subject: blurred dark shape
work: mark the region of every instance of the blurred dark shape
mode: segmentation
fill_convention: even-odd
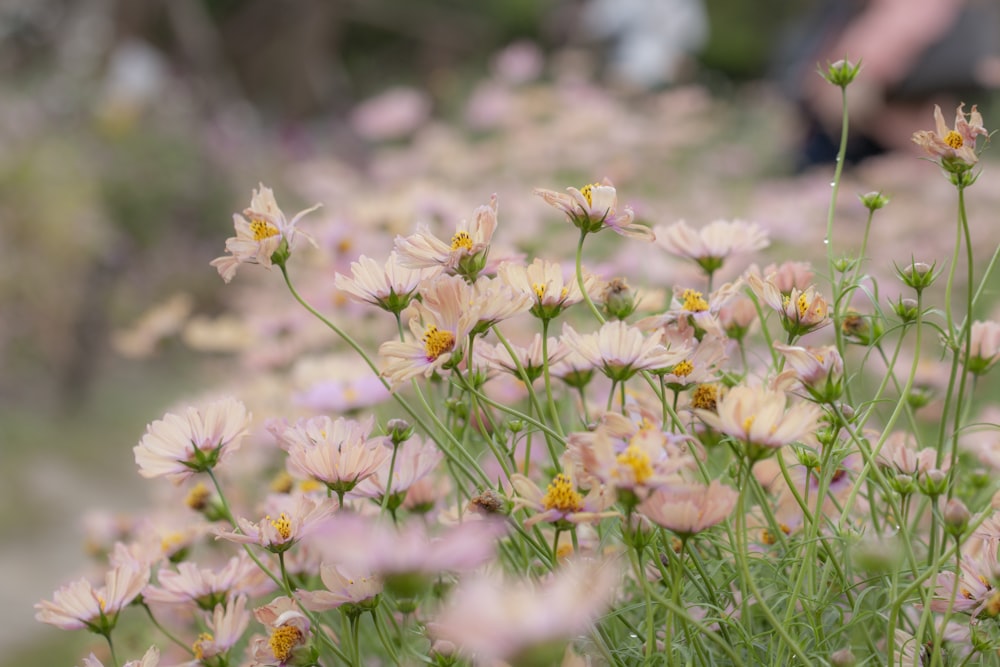
[[[798,105],[805,131],[796,165],[798,169],[834,161],[839,145],[842,108],[840,90],[824,81],[816,70],[843,58],[862,63],[861,74],[847,89],[851,128],[846,160],[853,163],[874,155],[908,146],[912,132],[932,126],[933,104],[939,104],[949,122],[959,101],[983,105],[989,91],[1000,86],[1000,4],[992,0],[821,0],[801,18],[776,51],[774,73],[784,93]]]

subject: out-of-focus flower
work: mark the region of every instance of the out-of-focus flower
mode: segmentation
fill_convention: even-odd
[[[962,554],[959,573],[947,571],[939,573],[936,578],[934,594],[929,604],[932,611],[939,612],[950,610],[975,617],[982,616],[993,618],[1000,615],[1000,589],[995,589],[991,583],[996,573],[996,554],[983,551],[976,555]]]
[[[296,658],[296,654],[300,648],[305,649],[309,638],[311,624],[307,616],[300,611],[296,602],[287,597],[277,597],[270,604],[254,609],[254,615],[257,620],[268,628],[268,638],[257,637],[252,640],[248,650],[254,659],[253,667],[271,666],[284,667]]]
[[[241,439],[247,435],[251,416],[242,402],[230,397],[210,403],[203,411],[191,406],[180,415],[171,413],[147,426],[147,433],[133,450],[140,475],[147,478],[165,476],[176,484],[196,473],[211,470],[239,447]]]
[[[159,667],[160,651],[156,646],[151,646],[140,660],[131,660],[124,663],[123,667]],[[92,653],[89,657],[84,658],[82,667],[105,667],[101,661]]]
[[[377,596],[383,591],[383,584],[380,578],[370,573],[364,574],[355,573],[342,566],[324,564],[320,569],[320,577],[327,590],[317,591],[297,590],[296,595],[304,606],[311,611],[325,611],[347,605],[354,605],[359,608],[372,607],[377,601]]]
[[[739,492],[714,480],[707,486],[695,483],[678,483],[665,486],[656,490],[645,500],[639,504],[638,509],[653,522],[682,536],[689,536],[705,530],[725,520],[733,512]]]
[[[532,299],[531,314],[541,319],[551,319],[557,316],[565,309],[582,301],[583,297],[576,279],[564,276],[561,266],[557,263],[535,258],[531,265],[525,266],[520,263],[508,262],[502,263],[498,269],[498,276],[505,282],[519,292],[529,295]],[[593,298],[596,287],[596,277],[591,274],[584,274],[584,286]]]
[[[923,130],[914,133],[912,140],[933,158],[940,158],[944,161],[957,161],[960,165],[971,166],[977,164],[976,142],[978,136],[989,136],[988,132],[983,126],[983,120],[975,104],[969,114],[964,113],[964,102],[957,107],[954,129],[948,129],[940,108],[937,104],[934,110],[935,129],[931,131]]]
[[[216,268],[225,282],[230,283],[241,263],[254,263],[270,268],[275,261],[276,252],[290,253],[297,233],[296,224],[306,214],[319,208],[319,204],[299,212],[289,222],[276,203],[272,190],[261,184],[259,190],[254,190],[250,205],[242,214],[234,214],[233,218],[236,236],[226,240],[226,250],[229,254],[213,260],[210,264]],[[288,258],[286,254],[277,258],[281,262]],[[301,234],[311,240],[306,233]]]
[[[198,662],[227,652],[241,639],[249,624],[250,614],[246,607],[247,597],[241,594],[227,604],[217,604],[214,609],[212,617],[207,624],[210,632],[201,633],[193,645],[194,657]]]
[[[876,458],[877,463],[892,470],[897,473],[911,476],[915,478],[935,470],[947,471],[950,467],[950,457],[943,457],[940,467],[936,464],[937,454],[936,449],[929,447],[916,451],[916,441],[913,435],[905,432],[897,431],[889,435],[886,439]]]
[[[717,402],[717,413],[696,408],[695,413],[709,426],[746,444],[753,449],[749,453],[757,458],[767,453],[767,449],[776,449],[814,433],[822,411],[816,404],[801,402],[788,407],[785,392],[741,385],[733,388]]]
[[[252,594],[258,592],[262,574],[259,569],[242,551],[239,555],[232,557],[221,569],[201,568],[194,562],[186,561],[178,564],[176,571],[161,568],[157,574],[157,584],[147,586],[143,592],[144,599],[149,602],[168,604],[193,605],[207,611],[214,610],[215,606],[243,593]]]
[[[402,265],[418,269],[440,267],[450,274],[460,274],[474,279],[486,264],[491,241],[497,225],[498,202],[495,193],[488,204],[477,208],[471,222],[464,220],[459,223],[449,243],[440,240],[424,225],[419,226],[416,233],[408,237],[396,236],[395,245]]]
[[[371,304],[392,313],[399,313],[408,306],[423,281],[431,279],[440,271],[439,267],[415,269],[402,265],[398,252],[392,252],[383,268],[376,261],[363,255],[355,262],[351,262],[351,277],[336,273],[334,284],[337,289],[345,292],[355,300]]]
[[[241,517],[237,517],[238,530],[217,530],[216,537],[241,544],[256,544],[274,553],[284,552],[314,529],[318,523],[331,515],[337,506],[331,499],[319,499],[304,495],[289,496],[284,493],[270,496],[272,504],[281,504],[280,512],[276,507],[260,521],[255,523]]]
[[[399,139],[411,134],[428,120],[431,110],[431,102],[427,94],[415,88],[396,86],[362,102],[355,107],[350,118],[351,125],[363,138],[376,141]]]
[[[409,488],[418,481],[431,474],[443,458],[443,454],[433,441],[414,436],[398,445],[394,465],[391,458],[386,460],[375,473],[359,483],[350,493],[350,497],[371,498],[380,502],[388,489],[391,496],[389,507],[393,510],[402,503]],[[392,464],[392,480],[389,479],[389,470]]]
[[[691,351],[688,346],[669,349],[661,344],[662,335],[659,331],[647,336],[641,331],[620,320],[608,321],[594,334],[581,335],[567,324],[563,329],[563,343],[569,347],[612,379],[618,381],[626,380],[641,370],[654,370],[670,367],[682,361]]]
[[[428,624],[432,637],[450,642],[477,665],[496,665],[498,660],[505,660],[512,664],[557,664],[564,651],[562,642],[555,646],[554,661],[543,662],[537,654],[530,662],[526,656],[536,650],[551,650],[554,643],[586,632],[610,604],[618,585],[620,574],[614,564],[570,559],[547,578],[538,583],[528,580],[513,581],[493,575],[481,575],[462,581],[450,596],[438,617]]]
[[[969,371],[977,375],[986,374],[1000,359],[1000,323],[992,321],[974,321],[971,326],[970,352],[967,361]]]
[[[654,227],[657,244],[669,253],[679,257],[692,259],[710,275],[720,268],[728,257],[740,253],[750,253],[767,247],[770,242],[767,232],[755,223],[738,220],[729,221],[716,220],[697,231],[682,220],[672,225],[661,225]]]
[[[587,233],[597,232],[606,227],[611,229],[620,235],[647,241],[655,241],[655,235],[652,230],[645,226],[634,222],[634,211],[627,205],[619,212],[617,192],[611,181],[605,178],[602,182],[587,185],[580,189],[569,187],[566,194],[544,189],[535,189],[534,193],[544,199],[547,203],[563,212],[576,227]]]
[[[333,420],[326,416],[322,416],[301,421],[294,426],[271,425],[270,429],[288,452],[287,464],[291,473],[317,480],[325,484],[330,490],[342,495],[351,490],[361,481],[376,472],[391,456],[388,439],[382,436],[371,438],[370,433],[373,426],[373,418],[360,422],[343,418]]]
[[[51,601],[45,600],[35,604],[36,620],[67,630],[88,629],[93,632],[106,635],[114,628],[119,612],[137,597],[149,580],[150,569],[136,562],[126,562],[113,568],[106,573],[104,586],[96,588],[85,577],[62,587],[55,592]]]

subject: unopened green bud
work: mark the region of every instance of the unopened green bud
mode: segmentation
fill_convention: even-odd
[[[921,492],[928,496],[933,498],[941,495],[946,491],[948,482],[948,477],[946,473],[940,470],[935,469],[922,474],[918,481]]]
[[[610,319],[624,320],[635,311],[636,306],[634,289],[633,291],[624,278],[613,278],[602,291],[602,298],[605,312]]]
[[[861,202],[869,211],[873,212],[886,206],[890,200],[880,192],[870,192],[859,196]]]
[[[386,433],[390,438],[394,446],[397,446],[411,437],[414,431],[414,427],[406,421],[398,418],[389,421],[386,426]]]
[[[909,323],[915,321],[918,315],[918,303],[915,299],[909,298],[904,298],[900,297],[898,301],[890,303],[896,315],[905,323]]]
[[[929,265],[923,262],[911,261],[909,265],[895,267],[898,276],[905,284],[914,289],[919,293],[932,284],[939,273],[934,271],[935,265]]]
[[[842,258],[835,259],[833,263],[833,268],[840,273],[846,273],[852,270],[857,264],[858,260],[853,258],[845,257],[840,257]]]
[[[828,65],[826,71],[820,71],[821,75],[830,83],[839,87],[844,88],[848,85],[855,79],[861,68],[861,63],[855,64],[846,59],[842,59]]]
[[[906,496],[915,492],[917,488],[912,476],[900,473],[889,480],[889,484],[891,488],[902,495]]]
[[[913,386],[906,397],[907,403],[914,409],[918,409],[926,406],[931,400],[935,394],[934,390],[928,386]]]

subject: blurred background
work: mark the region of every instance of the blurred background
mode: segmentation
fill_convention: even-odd
[[[320,200],[338,233],[322,241],[350,262],[366,247],[359,219],[387,234],[409,232],[418,217],[413,191],[461,218],[498,189],[528,223],[545,215],[529,195],[532,186],[562,189],[611,175],[628,189],[669,222],[685,215],[694,223],[758,211],[763,188],[774,198],[828,180],[840,124],[839,92],[816,76],[816,66],[846,56],[864,61],[862,77],[851,87],[852,137],[848,158],[861,185],[885,174],[898,191],[923,188],[883,161],[900,151],[915,163],[910,133],[930,126],[933,104],[940,103],[950,124],[957,102],[978,103],[989,128],[1000,82],[1000,6],[989,0],[522,0],[4,0],[0,5],[0,265],[0,523],[6,531],[0,562],[8,576],[0,628],[0,664],[79,664],[86,640],[34,623],[31,605],[80,572],[86,546],[81,517],[87,508],[132,509],[145,493],[130,455],[145,426],[173,403],[232,373],[235,344],[197,327],[229,313],[234,297],[207,263],[222,253],[233,211],[241,210],[259,181],[273,187],[287,214]],[[792,220],[810,213],[785,199]],[[810,206],[826,210],[821,186]]]

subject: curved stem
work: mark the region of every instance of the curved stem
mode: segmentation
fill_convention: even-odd
[[[594,316],[600,324],[604,324],[606,320],[594,304],[586,288],[582,271],[582,252],[585,239],[587,235],[586,231],[581,230],[581,233],[576,252],[575,268],[577,281],[584,300]]]

